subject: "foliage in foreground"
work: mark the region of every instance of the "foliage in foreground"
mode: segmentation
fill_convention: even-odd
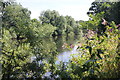
[[[2,54],[0,58],[0,62],[2,65],[2,80],[19,79],[43,79],[41,78],[48,79],[85,79],[110,78],[119,78],[120,74],[120,68],[119,70],[120,62],[120,32],[119,30],[120,26],[115,26],[117,25],[113,22],[108,23],[110,24],[104,24],[106,25],[101,24],[102,19],[100,18],[104,17],[105,12],[100,12],[94,16],[95,15],[88,15],[93,19],[88,21],[80,23],[79,27],[75,27],[78,26],[74,20],[74,19],[69,16],[64,16],[66,17],[61,16],[55,11],[49,11],[49,10],[42,13],[40,17],[40,21],[36,19],[30,19],[30,11],[20,5],[15,4],[17,3],[7,2],[9,3],[0,2],[0,4],[4,4],[6,6],[2,6],[2,14],[1,16],[3,20],[2,25],[3,27],[1,31],[2,33],[2,38],[0,41],[2,43],[1,48],[2,46]],[[66,33],[67,35],[72,36],[73,32],[76,34],[80,33],[79,30],[80,32],[79,28],[83,30],[85,36],[81,40],[82,45],[78,49],[80,53],[77,57],[72,56],[74,57],[67,63],[61,62],[60,64],[56,64],[57,51],[56,47],[60,48],[57,46],[57,42],[54,42],[52,38],[48,38],[55,35],[61,35]],[[47,72],[51,72],[50,76],[46,77],[45,75]],[[44,41],[46,37],[48,41]],[[35,59],[31,59],[35,57]],[[80,44],[79,42],[78,45]]]
[[[73,57],[71,65],[72,65],[72,71],[73,69],[71,76],[71,77],[75,78],[86,79],[91,79],[95,78],[93,79],[102,78],[119,78],[120,74],[120,68],[119,70],[120,62],[120,56],[119,52],[120,42],[119,38],[120,36],[120,32],[118,28],[118,25],[117,27],[113,21],[111,24],[111,26],[105,26],[106,28],[106,30],[102,36],[101,34],[98,38],[98,34],[94,33],[94,35],[91,35],[91,32],[93,32],[89,30],[87,34],[85,35],[87,35],[86,40],[86,44],[82,44],[84,45],[81,47],[80,46],[80,51],[82,54],[82,56],[77,55],[79,56],[76,58],[77,57]]]

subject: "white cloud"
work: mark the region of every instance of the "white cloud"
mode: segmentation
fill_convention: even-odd
[[[66,6],[60,8],[59,10],[58,8],[59,13],[65,16],[66,15],[72,16],[72,17],[76,19],[74,20],[88,20],[88,16],[86,14],[89,8],[89,6],[79,5],[81,6],[68,6],[64,7]]]
[[[74,20],[88,20],[88,16],[86,14],[88,10],[91,5],[91,3],[95,0],[28,0],[30,1],[26,0],[17,0],[17,2],[20,2],[23,6],[23,7],[27,8],[32,12],[31,17],[32,18],[38,18],[40,15],[41,11],[49,9],[51,10],[55,10],[59,12],[60,14],[61,15],[65,15],[63,16],[67,15],[72,16],[74,18],[76,19]]]
[[[32,3],[37,2],[69,2],[67,3],[72,2],[83,2],[83,0],[17,0],[15,1],[22,2],[34,2]],[[96,0],[84,0],[84,2],[89,2],[94,1]]]

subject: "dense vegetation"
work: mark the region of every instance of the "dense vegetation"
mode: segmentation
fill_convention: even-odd
[[[0,44],[1,49],[1,53],[0,62],[2,65],[2,73],[0,73],[0,76],[2,80],[21,80],[25,79],[32,80],[40,80],[42,79],[49,80],[53,79],[58,80],[64,79],[67,80],[78,79],[88,80],[90,79],[94,80],[99,78],[100,79],[104,79],[111,78],[120,79],[120,39],[120,18],[119,14],[120,10],[120,2],[116,3],[105,3],[93,2],[88,13],[87,13],[90,18],[88,21],[76,21],[70,16],[64,16],[60,15],[57,11],[53,10],[53,11],[50,10],[44,11],[40,14],[39,19],[40,20],[35,19],[31,19],[30,16],[31,12],[27,9],[25,8],[13,1],[0,1],[0,8],[1,12],[0,16],[2,20],[1,23],[2,27],[0,28],[1,32],[1,36],[0,41],[3,44]],[[59,48],[63,45],[65,49],[66,48],[70,50],[71,46],[64,44],[66,41],[68,37],[75,37],[76,35],[80,35],[80,39],[77,39],[80,41],[75,45],[78,45],[79,54],[75,54],[78,56],[76,57],[72,56],[72,58],[68,63],[62,62],[60,64],[56,64],[57,57]],[[61,39],[63,39],[63,40],[61,45],[56,45],[58,44],[57,39],[61,36],[67,36]],[[45,76],[46,72],[51,72],[50,76]],[[35,57],[35,59],[31,58]],[[47,43],[46,41],[47,38]]]

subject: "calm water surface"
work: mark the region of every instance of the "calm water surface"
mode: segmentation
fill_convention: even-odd
[[[58,54],[56,57],[57,57],[56,65],[57,63],[58,65],[60,61],[64,62],[68,62],[70,58],[71,60],[72,56],[70,55],[75,54],[77,54],[78,53],[77,48],[77,46],[75,46],[72,48],[71,49],[71,50],[64,49],[62,46],[65,44],[63,43],[67,43],[70,47],[71,43],[73,45],[78,41],[79,41],[80,36],[79,38],[79,36],[73,37],[60,36],[58,37],[53,39],[45,38],[43,39],[43,43],[41,44],[45,45],[40,48],[43,48],[43,52],[44,54],[46,50],[47,53],[47,51],[51,51],[54,50],[52,51],[56,50]],[[32,61],[36,59],[37,58],[33,56],[31,59]],[[40,61],[39,61],[40,63],[42,62]]]
[[[53,52],[51,51],[54,50],[52,51],[56,50],[58,54],[56,55],[57,61],[56,59],[55,64],[60,64],[62,62],[69,62],[69,61],[72,57],[72,56],[76,57],[74,56],[78,56],[74,54],[80,54],[77,49],[78,47],[78,46],[74,44],[78,41],[79,41],[80,37],[79,36],[75,37],[68,37],[64,36],[60,36],[58,37],[53,39],[45,38],[41,41],[44,42],[41,44],[45,45],[40,47],[43,49],[43,53],[45,53],[49,51]],[[65,44],[63,43],[67,43],[70,47],[71,44],[76,46],[72,47],[74,48],[71,48],[71,50],[65,49],[64,50],[62,46]],[[42,76],[44,77],[45,76],[50,77],[51,73],[52,72],[47,72]],[[31,56],[31,61],[37,60],[36,59],[36,58],[34,55],[32,58]],[[42,61],[38,61],[39,64],[42,64]]]

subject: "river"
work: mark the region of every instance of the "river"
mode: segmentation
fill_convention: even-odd
[[[80,40],[80,36],[73,37],[75,36],[69,37],[63,36],[59,36],[59,37],[52,39],[54,38],[46,38],[42,39],[42,44],[45,46],[41,46],[42,50],[42,53],[44,53],[48,54],[49,52],[47,51],[51,51],[51,52],[55,50],[57,51],[58,55],[56,56],[57,58],[56,64],[57,64],[61,61],[64,62],[68,62],[69,60],[70,58],[71,60],[71,55],[74,54],[78,53],[77,52],[77,46],[72,47],[71,50],[67,49],[66,49],[62,47],[64,44],[65,42],[69,47],[72,43],[72,45],[75,45],[77,41],[78,42]],[[36,58],[34,55],[31,59],[32,61],[36,59]]]
[[[48,56],[51,55],[51,52],[57,51],[57,55],[56,53],[55,57],[56,55],[55,64],[58,65],[62,62],[66,63],[70,61],[69,60],[73,57],[72,56],[76,57],[74,56],[78,56],[74,54],[79,54],[78,49],[77,51],[78,46],[74,44],[76,44],[79,40],[80,42],[80,36],[75,36],[77,37],[73,36],[69,37],[65,36],[59,36],[59,37],[52,39],[54,38],[43,38],[41,41],[43,42],[41,43],[43,46],[40,45],[41,51],[41,53],[45,53],[43,54],[47,56],[48,57],[43,60],[46,60],[47,63],[51,63],[49,62],[52,57],[53,56]],[[31,58],[31,62],[36,61],[37,61],[39,65],[42,64],[42,61],[37,59],[38,58],[36,56],[32,56]],[[63,48],[63,46],[65,43],[69,46],[71,45],[75,45],[69,49],[65,48]],[[44,77],[45,76],[50,77],[51,73],[52,72],[47,71],[49,72],[47,72],[42,76]],[[38,57],[39,58],[40,58],[40,54]]]

